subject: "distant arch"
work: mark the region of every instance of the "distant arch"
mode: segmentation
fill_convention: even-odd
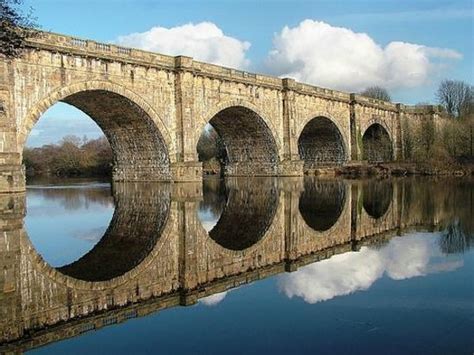
[[[344,139],[341,132],[335,123],[329,118],[322,116],[317,116],[307,122],[298,138],[298,150],[300,157],[304,162],[305,169],[311,169],[319,166],[332,165],[339,165],[344,163],[347,159],[347,154]]]
[[[237,100],[227,102],[223,103],[206,115],[200,133],[204,130],[205,124],[211,124],[221,138],[226,150],[227,160],[224,165],[224,171],[225,175],[243,176],[268,176],[277,175],[278,171],[279,157],[279,145],[276,133],[270,121],[264,117],[260,111],[255,107],[243,101]]]
[[[382,124],[378,123],[373,123],[367,128],[362,137],[362,151],[363,159],[372,162],[385,162],[393,160],[393,153],[392,140],[387,130]]]

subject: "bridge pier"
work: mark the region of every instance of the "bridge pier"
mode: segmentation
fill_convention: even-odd
[[[25,170],[23,165],[0,165],[0,193],[9,193],[22,192],[26,190],[25,181]]]
[[[304,161],[299,159],[297,160],[284,160],[279,163],[278,170],[278,176],[302,176],[304,175],[304,171],[303,169],[304,165]]]
[[[170,168],[171,172],[171,180],[174,182],[198,182],[202,181],[202,163],[198,161],[187,161],[185,162],[178,162],[172,163]]]

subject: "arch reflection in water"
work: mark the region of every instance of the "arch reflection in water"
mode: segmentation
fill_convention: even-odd
[[[321,180],[309,177],[305,177],[304,182],[304,192],[301,194],[299,202],[299,210],[304,220],[309,227],[316,231],[322,232],[330,229],[338,220],[344,208],[346,198],[345,185],[342,180]]]
[[[63,180],[57,182],[53,187],[50,181],[42,181],[36,179],[29,184],[26,195],[27,213],[24,223],[30,239],[36,250],[52,267],[58,267],[70,263],[91,250],[103,235],[111,221],[114,210],[114,203],[110,185],[106,183],[92,182],[82,179],[78,179],[67,183]]]
[[[91,250],[77,260],[67,265],[57,268],[62,274],[85,281],[106,281],[122,275],[139,265],[152,250],[160,237],[169,215],[170,205],[170,197],[169,184],[121,183],[116,183],[113,187],[113,191],[115,206],[115,211],[109,226],[101,239]]]
[[[392,181],[387,179],[379,180],[374,180],[365,181],[363,188],[363,206],[368,215],[375,219],[383,217],[387,212],[390,206],[393,196],[393,186]]]
[[[198,215],[204,227],[208,232],[211,239],[224,248],[231,250],[244,250],[257,243],[263,237],[273,221],[278,205],[278,193],[276,179],[264,177],[260,178],[229,178],[225,180],[203,179],[203,189],[204,197],[199,207]],[[211,214],[215,218],[212,220],[205,218]]]

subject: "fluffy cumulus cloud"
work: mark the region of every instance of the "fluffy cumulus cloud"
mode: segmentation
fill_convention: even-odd
[[[347,295],[357,291],[366,290],[377,280],[386,275],[390,278],[396,280],[406,279],[436,272],[450,271],[462,266],[464,261],[457,259],[441,262],[439,257],[441,253],[438,246],[438,239],[422,234],[391,239],[388,245],[380,249],[364,247],[358,252],[352,252],[334,256],[329,259],[309,265],[293,273],[281,275],[278,282],[280,290],[289,297],[300,297],[310,304],[331,299],[338,296]]]
[[[371,85],[380,85],[390,89],[419,86],[428,83],[431,74],[451,61],[462,58],[460,53],[449,49],[429,47],[417,44],[402,42],[391,42],[384,47],[377,43],[368,35],[364,33],[358,33],[344,27],[335,27],[321,21],[305,20],[297,26],[292,28],[286,26],[274,37],[273,48],[270,52],[266,61],[266,68],[274,74],[282,76],[295,78],[296,80],[330,88],[357,92]]]
[[[181,55],[192,56],[197,60],[227,66],[238,68],[245,68],[249,65],[249,61],[246,57],[246,52],[250,47],[250,43],[225,35],[221,29],[213,23],[209,22],[202,22],[195,24],[190,23],[180,26],[168,28],[162,27],[153,27],[149,31],[121,36],[114,42],[120,45],[139,48],[150,51],[171,55]]]

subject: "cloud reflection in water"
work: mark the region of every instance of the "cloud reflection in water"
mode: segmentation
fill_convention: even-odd
[[[417,233],[409,236],[392,238],[387,244],[379,248],[369,247],[362,247],[359,252],[350,252],[334,256],[328,259],[306,266],[295,272],[278,276],[278,288],[288,297],[301,297],[306,302],[311,304],[332,299],[334,297],[346,295],[359,291],[368,289],[379,279],[385,275],[394,280],[400,280],[427,275],[431,273],[451,271],[463,266],[463,260],[458,257],[447,262],[439,257],[443,255],[439,249],[439,232],[434,236],[430,233]]]

